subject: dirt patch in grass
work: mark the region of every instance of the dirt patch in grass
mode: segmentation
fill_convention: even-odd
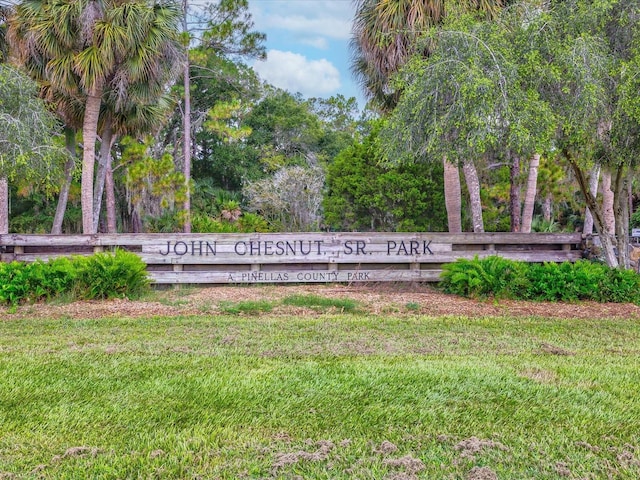
[[[317,309],[283,304],[282,300],[293,295],[309,295],[334,299],[355,300],[358,304],[358,312],[370,315],[423,315],[440,316],[447,315],[473,317],[494,316],[526,317],[539,316],[554,318],[640,318],[640,307],[632,304],[601,304],[592,302],[568,303],[531,302],[504,300],[480,300],[468,299],[442,293],[431,284],[386,284],[331,285],[319,284],[292,285],[220,286],[196,288],[180,288],[157,291],[145,300],[133,301],[122,299],[106,301],[84,301],[60,305],[50,304],[23,305],[14,312],[5,307],[0,307],[0,318],[72,318],[135,317],[220,314],[225,309],[220,307],[232,303],[259,301],[273,302],[275,308],[268,315],[303,315],[316,316],[326,312]]]
[[[480,439],[476,437],[470,437],[470,438],[463,440],[454,446],[454,449],[460,453],[460,458],[475,461],[475,456],[486,450],[492,449],[496,449],[504,451],[509,451],[508,447],[499,442],[490,440]]]
[[[272,467],[274,471],[289,465],[295,464],[301,461],[310,461],[314,462],[326,460],[335,446],[331,441],[323,440],[316,443],[316,450],[312,452],[301,450],[295,452],[283,453],[276,453]]]
[[[546,354],[562,356],[571,356],[575,355],[575,352],[569,351],[560,347],[551,344],[543,343],[541,346],[541,351]]]
[[[386,440],[382,442],[378,448],[374,449],[374,452],[383,455],[387,455],[395,452],[399,449],[398,448],[395,444]]]
[[[414,457],[410,455],[407,455],[400,458],[385,459],[383,464],[387,466],[404,470],[408,475],[413,475],[425,469],[426,468],[424,464],[421,460]]]
[[[497,474],[489,467],[473,467],[468,473],[466,477],[467,480],[498,480]]]

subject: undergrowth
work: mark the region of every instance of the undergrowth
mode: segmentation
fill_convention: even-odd
[[[99,253],[87,257],[75,256],[71,258],[58,258],[45,262],[38,260],[32,263],[13,262],[9,263],[0,263],[0,304],[15,306],[24,303],[31,303],[44,300],[51,300],[62,297],[76,299],[136,298],[148,290],[149,284],[145,265],[137,255],[121,250],[116,250],[115,253]]]
[[[613,269],[599,263],[583,260],[575,262],[531,264],[509,260],[495,255],[479,259],[460,259],[453,263],[443,266],[440,287],[446,292],[468,297],[485,298],[489,297],[543,301],[556,301],[573,302],[583,300],[620,303],[629,302],[640,304],[640,276],[631,270]]]

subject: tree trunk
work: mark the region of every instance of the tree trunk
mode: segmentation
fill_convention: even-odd
[[[542,205],[542,212],[544,221],[550,223],[552,218],[552,213],[553,197],[551,193],[548,193],[545,198]]]
[[[534,154],[530,161],[527,184],[527,189],[525,195],[524,205],[522,219],[522,225],[521,229],[522,233],[530,233],[533,216],[537,187],[538,170],[540,161],[540,154]]]
[[[451,233],[462,233],[461,210],[461,191],[459,173],[457,165],[448,161],[446,157],[443,158],[444,172],[444,187],[445,205],[447,213],[448,225],[448,231]]]
[[[591,170],[589,177],[589,189],[594,198],[596,198],[597,194],[601,167],[599,163],[596,163]],[[583,227],[583,235],[591,235],[593,232],[593,217],[591,211],[587,205],[585,213],[585,219]]]
[[[94,233],[98,231],[103,196],[108,165],[110,160],[112,143],[115,139],[113,135],[111,118],[107,118],[103,129],[102,140],[98,160],[98,169],[95,181],[94,189],[93,208],[93,225]]]
[[[115,188],[113,176],[112,159],[109,154],[106,172],[105,185],[106,206],[107,226],[107,233],[117,233],[116,211]]]
[[[520,232],[521,228],[521,217],[520,194],[519,175],[520,177],[520,158],[517,156],[512,156],[510,168],[510,205],[511,227],[511,232]]]
[[[81,191],[82,213],[83,234],[95,234],[93,218],[93,187],[95,155],[95,150],[97,135],[97,129],[101,100],[101,89],[95,89],[92,93],[87,96],[83,124],[83,155],[82,170]]]
[[[629,205],[626,184],[628,180],[626,173],[626,168],[623,166],[619,166],[615,176],[614,189],[615,200],[614,201],[614,207],[616,234],[616,241],[618,249],[618,261],[620,266],[626,269],[630,268],[628,233],[629,219]]]
[[[191,169],[191,113],[190,90],[190,66],[188,50],[190,49],[188,43],[185,48],[184,85],[184,104],[183,133],[184,171],[185,182],[184,221],[184,225],[183,229],[184,233],[191,233],[191,193],[190,189]],[[183,30],[186,35],[188,32],[187,20],[188,4],[188,0],[183,0],[184,17],[183,18]]]
[[[614,198],[615,196],[611,188],[612,177],[610,171],[604,170],[602,172],[602,199],[603,219],[607,229],[612,235],[615,230]]]
[[[0,235],[9,233],[9,192],[8,181],[7,177],[1,177],[0,180]]]
[[[603,251],[606,264],[610,267],[617,268],[619,264],[615,253],[610,231],[608,231],[603,218],[603,213],[597,204],[595,196],[591,192],[586,178],[584,174],[577,163],[568,152],[563,152],[568,161],[578,181],[581,192],[586,201],[587,207],[591,210],[595,227],[598,234]]]
[[[472,217],[473,229],[474,233],[484,233],[484,228],[480,190],[480,183],[478,177],[476,168],[473,162],[469,161],[465,161],[463,164],[463,170],[470,198],[470,204]]]
[[[65,127],[65,135],[66,147],[70,156],[65,165],[65,177],[59,194],[58,201],[51,231],[51,234],[62,234],[62,226],[67,206],[69,192],[73,179],[73,175],[75,168],[76,153],[75,136],[75,129],[69,127]]]

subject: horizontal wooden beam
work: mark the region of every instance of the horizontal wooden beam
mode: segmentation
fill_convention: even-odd
[[[367,270],[363,269],[348,271],[311,271],[307,270],[275,271],[241,271],[217,272],[195,271],[176,272],[172,271],[150,272],[150,277],[153,283],[160,284],[235,284],[258,283],[316,283],[393,282],[405,281],[422,282],[437,282],[442,270]]]
[[[158,233],[150,234],[106,234],[84,235],[42,235],[8,234],[0,235],[0,246],[129,246],[162,245],[168,243],[184,242],[188,243],[199,240],[212,242],[217,241],[228,243],[258,241],[322,241],[328,244],[335,243],[343,243],[347,241],[363,241],[367,243],[383,243],[389,241],[413,241],[431,240],[435,243],[469,245],[492,244],[498,245],[505,244],[517,245],[578,244],[582,243],[582,235],[578,233],[533,233],[529,234],[496,232],[484,233],[460,233],[456,234],[433,232],[405,233],[348,233],[303,232],[299,233],[260,233],[238,234],[211,234],[207,233],[185,234]]]

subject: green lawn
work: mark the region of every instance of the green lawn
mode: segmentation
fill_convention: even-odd
[[[640,322],[530,319],[393,317],[321,314],[308,318],[273,316],[209,316],[173,318],[77,320],[0,320],[0,479],[26,478],[335,479],[477,479],[640,478]]]

